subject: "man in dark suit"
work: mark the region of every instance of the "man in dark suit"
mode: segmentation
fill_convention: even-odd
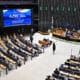
[[[30,40],[32,44],[33,41],[33,37],[34,36],[30,35]]]
[[[33,37],[34,29],[32,27],[30,37],[31,44],[33,41]]]
[[[53,44],[53,55],[56,49],[56,46],[54,41]]]

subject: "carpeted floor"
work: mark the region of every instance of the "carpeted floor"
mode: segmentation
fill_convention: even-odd
[[[50,35],[42,35],[38,33],[35,33],[33,37],[34,37],[34,41],[33,43],[35,43],[35,42],[38,43],[39,38],[40,40],[44,38],[48,38],[56,43],[56,50],[54,54],[53,53],[52,48],[52,44],[50,47],[46,48],[44,53],[39,55],[39,57],[35,57],[32,61],[30,60],[27,61],[25,65],[22,66],[16,70],[11,71],[9,74],[1,77],[0,80],[45,80],[45,79],[47,75],[51,75],[53,72],[55,68],[57,68],[69,58],[71,54],[79,55],[80,44],[79,46],[77,42],[77,44],[73,44],[69,42],[69,43],[65,41],[60,40],[53,37],[52,37],[51,33]],[[28,37],[24,38],[27,39],[27,38]]]

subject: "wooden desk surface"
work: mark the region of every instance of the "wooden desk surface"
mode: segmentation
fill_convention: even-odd
[[[21,51],[30,56],[32,56],[32,54],[26,51],[21,49]]]
[[[80,64],[80,62],[75,61],[71,60],[69,61],[76,64]]]
[[[8,49],[2,41],[1,45],[4,49],[8,50]]]
[[[70,68],[74,70],[80,71],[80,68],[76,67],[70,66]],[[69,66],[65,65],[66,68],[68,68]]]
[[[39,43],[43,45],[47,45],[48,43],[42,40],[39,40]]]
[[[10,62],[14,64],[16,64],[16,62],[6,56],[1,53],[0,54],[0,55]]]
[[[1,64],[0,65],[1,70],[2,69],[6,69],[6,66],[5,66]]]
[[[80,76],[76,75],[75,75],[68,73],[61,71],[60,72],[61,74],[71,77],[75,78],[80,79]]]
[[[16,41],[22,45],[26,47],[26,44],[22,43],[17,37],[16,40]]]
[[[11,50],[10,49],[11,54],[12,54],[18,57],[22,60],[23,60],[25,59],[21,56],[17,54]]]
[[[45,35],[49,35],[51,33],[49,32],[43,32],[39,31],[40,34]]]

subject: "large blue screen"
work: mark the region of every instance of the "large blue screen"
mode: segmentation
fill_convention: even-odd
[[[23,25],[31,25],[32,23],[32,9],[6,9],[4,10],[3,11],[3,23],[4,27],[18,26]]]

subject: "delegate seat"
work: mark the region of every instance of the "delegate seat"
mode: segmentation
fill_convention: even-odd
[[[39,44],[41,44],[41,46],[47,47],[48,45],[48,43],[42,40],[39,40]]]

